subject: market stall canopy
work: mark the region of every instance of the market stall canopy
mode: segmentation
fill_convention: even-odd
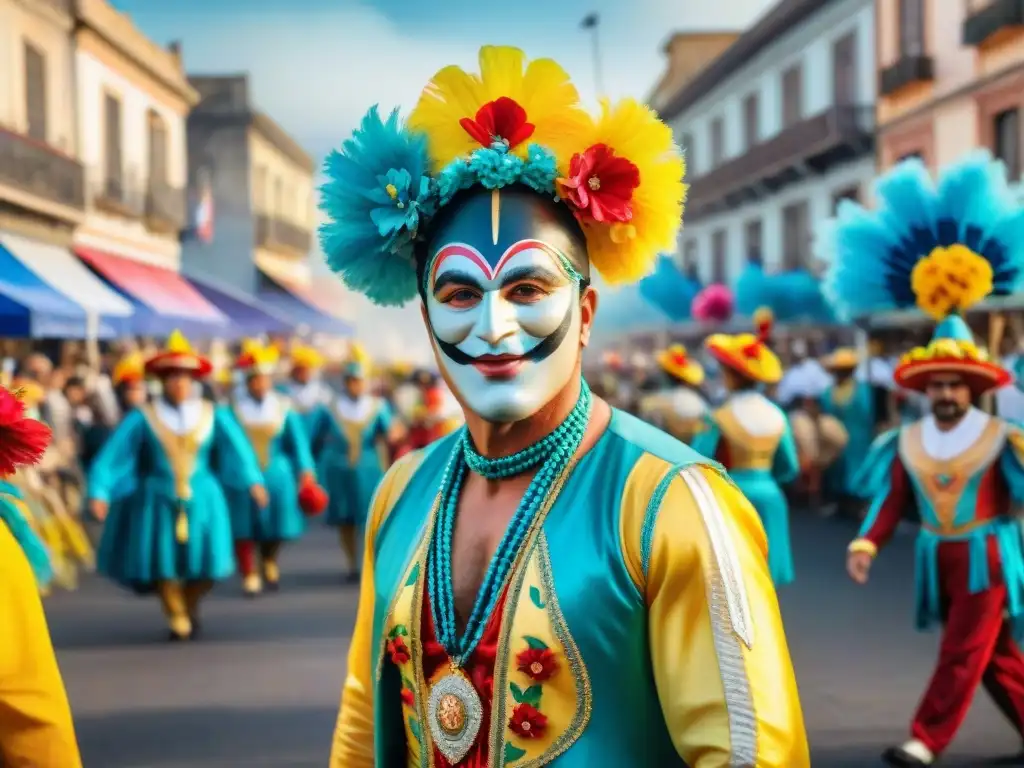
[[[75,253],[109,284],[119,290],[135,307],[132,328],[136,335],[166,335],[178,328],[188,336],[200,337],[222,336],[231,333],[231,325],[226,315],[220,311],[178,273],[171,270],[89,248],[75,247]]]
[[[5,333],[5,335],[57,336],[74,338],[122,336],[130,333],[131,321],[134,311],[131,303],[99,279],[66,248],[10,233],[0,232],[0,247],[41,282],[71,302],[78,310],[69,317],[80,316],[79,327],[70,333],[37,332],[57,319],[56,315],[48,320],[40,316],[29,318],[24,333]],[[56,323],[61,326],[66,320],[61,320]]]
[[[283,334],[292,332],[298,324],[270,308],[260,306],[257,298],[212,279],[195,277],[190,275],[187,279],[202,296],[228,317],[236,336],[258,336],[264,334]]]
[[[262,284],[258,293],[259,300],[266,303],[275,313],[284,317],[297,326],[302,326],[312,331],[337,336],[348,336],[352,334],[352,325],[319,305],[327,300],[315,289],[316,281],[308,285],[288,280],[261,269]],[[334,280],[333,275],[320,278]]]

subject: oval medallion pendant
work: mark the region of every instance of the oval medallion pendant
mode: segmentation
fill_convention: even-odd
[[[457,672],[440,679],[431,689],[428,704],[428,722],[435,745],[450,763],[455,764],[464,758],[473,745],[481,727],[483,710],[481,701],[475,689],[464,674]]]

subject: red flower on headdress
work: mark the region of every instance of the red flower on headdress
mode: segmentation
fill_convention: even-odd
[[[519,736],[525,739],[532,739],[541,738],[547,729],[547,717],[529,703],[518,703],[512,713],[508,727]]]
[[[513,149],[530,138],[535,130],[535,125],[528,122],[525,110],[513,98],[501,97],[480,107],[474,118],[461,118],[460,125],[467,133],[483,147],[488,148],[496,141],[501,141],[508,145],[509,149]]]
[[[519,653],[516,658],[518,670],[536,682],[543,682],[549,679],[558,671],[559,665],[553,652],[549,649],[528,648]]]
[[[602,223],[614,222],[625,223],[632,219],[632,201],[634,190],[640,185],[640,175],[638,167],[625,158],[616,156],[613,149],[605,144],[595,144],[582,153],[575,154],[570,161],[570,174],[568,178],[562,178],[557,181],[562,194],[576,210],[578,216]]]
[[[50,442],[51,432],[49,427],[34,419],[26,418],[24,414],[24,403],[13,393],[0,386],[0,477],[12,475],[18,467],[35,464],[41,459]]]

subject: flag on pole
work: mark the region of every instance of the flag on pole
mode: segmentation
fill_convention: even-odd
[[[599,15],[596,13],[590,13],[581,21],[581,29],[593,29],[597,27],[599,23]]]

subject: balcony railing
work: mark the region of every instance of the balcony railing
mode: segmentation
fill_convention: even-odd
[[[902,55],[897,61],[881,70],[879,77],[879,88],[881,96],[888,96],[911,84],[916,83],[931,82],[934,78],[934,67],[932,57],[924,55]]]
[[[145,208],[145,196],[137,182],[137,177],[133,172],[125,175],[94,175],[91,187],[91,197],[93,206],[101,211],[127,218],[136,219],[142,218]]]
[[[281,219],[262,215],[257,217],[255,238],[257,246],[276,251],[281,251],[295,255],[303,255],[309,252],[312,242],[311,232]]]
[[[147,228],[152,232],[164,234],[170,234],[179,232],[185,228],[187,221],[185,189],[176,188],[162,182],[150,180],[145,196],[144,215]]]
[[[687,213],[688,220],[712,214],[727,207],[758,198],[804,176],[809,171],[823,172],[835,164],[868,153],[873,146],[874,124],[874,108],[869,106],[833,107],[784,129],[777,135],[752,147],[744,154],[693,180],[688,196]]]
[[[962,27],[962,42],[968,46],[978,46],[1002,31],[1010,28],[1024,26],[1024,0],[967,0],[967,12]]]
[[[59,204],[78,211],[85,210],[85,181],[83,165],[41,142],[0,128],[0,183],[50,202]]]

